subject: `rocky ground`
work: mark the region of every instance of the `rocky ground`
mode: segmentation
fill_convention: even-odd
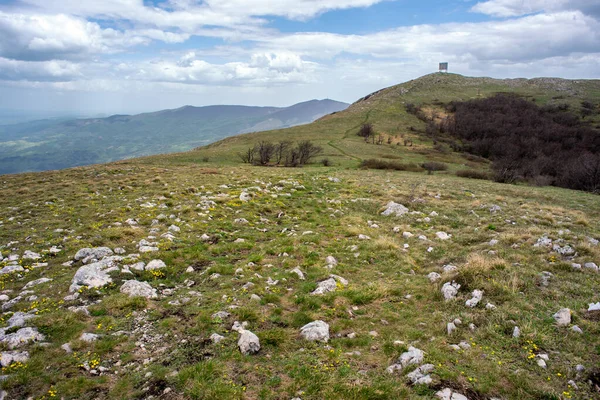
[[[600,204],[597,196],[557,189],[510,186],[446,176],[317,168],[304,169],[168,166],[125,163],[57,172],[2,177],[0,204],[0,286],[3,399],[47,398],[84,399],[124,398],[373,399],[381,398],[500,399],[583,399],[600,397],[600,272],[599,222]]]

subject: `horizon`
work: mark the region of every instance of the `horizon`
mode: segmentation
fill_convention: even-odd
[[[437,71],[438,62],[449,62],[449,71],[467,76],[487,76],[493,78],[527,78],[550,76],[568,79],[596,79],[600,77],[600,5],[591,0],[526,2],[513,0],[453,1],[426,0],[417,4],[403,0],[377,0],[283,1],[273,5],[263,0],[204,0],[112,0],[99,3],[91,0],[69,3],[58,0],[0,0],[0,108],[91,114],[138,113],[179,107],[183,104],[198,106],[221,104],[282,107],[314,98],[328,98],[351,103],[366,94]]]

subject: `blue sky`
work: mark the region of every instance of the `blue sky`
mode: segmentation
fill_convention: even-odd
[[[451,72],[474,76],[489,76],[503,78],[549,76],[571,78],[600,78],[600,3],[596,0],[447,0],[162,0],[0,0],[0,108],[77,113],[129,113],[179,107],[183,105],[234,104],[283,106],[315,98],[330,98],[350,102],[376,90],[434,72],[439,61],[449,61]]]

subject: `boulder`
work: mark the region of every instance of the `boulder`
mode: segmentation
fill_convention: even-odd
[[[23,288],[23,290],[26,290],[30,288],[38,285],[41,284],[52,281],[52,279],[48,278],[41,278],[36,280],[28,282]]]
[[[477,305],[481,300],[483,295],[483,291],[481,290],[474,290],[472,293],[472,298],[466,301],[465,305],[471,308],[473,308],[477,306]]]
[[[29,343],[42,341],[46,337],[38,332],[37,328],[27,327],[26,328],[22,328],[15,332],[10,334],[0,334],[0,343],[4,343],[9,349],[13,349],[24,345]]]
[[[129,297],[144,297],[150,299],[158,298],[156,289],[152,288],[152,286],[146,282],[143,282],[135,280],[126,280],[120,288],[120,292],[123,293],[128,294]]]
[[[113,254],[113,252],[110,248],[106,247],[97,247],[95,248],[83,248],[79,250],[76,254],[74,258],[76,261],[85,260],[91,261],[92,259],[99,260],[105,257]]]
[[[165,268],[166,268],[166,264],[161,260],[156,259],[151,261],[145,266],[145,270],[149,271],[154,270]]]
[[[567,326],[571,323],[571,310],[567,308],[563,308],[557,312],[553,315],[558,327]]]
[[[394,215],[395,216],[401,216],[409,212],[408,208],[407,208],[401,204],[390,201],[387,205],[385,210],[381,213],[381,215],[386,216]]]
[[[453,300],[456,296],[461,285],[453,281],[454,282],[447,282],[442,286],[441,291],[446,301]]]
[[[336,281],[334,278],[330,278],[324,281],[320,282],[319,281],[317,288],[310,294],[314,295],[320,295],[331,292],[335,291],[337,287]]]
[[[102,287],[112,282],[111,277],[103,270],[103,266],[98,263],[91,264],[80,267],[73,278],[72,283],[69,289],[70,292],[76,292],[84,286],[91,288],[97,288]]]
[[[433,380],[429,374],[434,370],[434,365],[430,364],[424,364],[415,370],[408,374],[407,373],[407,377],[413,385],[422,384],[427,385],[431,384]]]
[[[10,366],[13,362],[17,362],[24,363],[28,361],[29,357],[29,353],[26,351],[21,352],[17,351],[6,351],[1,353],[0,365],[4,368]]]
[[[252,332],[248,330],[244,329],[240,329],[238,332],[240,333],[240,337],[238,341],[238,347],[241,353],[245,355],[257,354],[260,350],[260,342],[258,337]]]
[[[328,342],[329,338],[329,325],[323,321],[317,320],[305,325],[300,329],[300,333],[302,337],[306,340],[311,341],[315,341]]]

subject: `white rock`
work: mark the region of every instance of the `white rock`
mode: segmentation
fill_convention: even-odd
[[[194,272],[194,268],[192,266],[188,266],[186,269],[186,273],[192,273]]]
[[[325,260],[326,265],[337,266],[338,262],[333,256],[327,256]]]
[[[439,240],[447,240],[451,238],[451,235],[447,234],[446,232],[440,231],[435,233]]]
[[[145,270],[149,271],[154,270],[165,268],[166,268],[166,264],[161,260],[157,259],[151,261],[146,265]]]
[[[414,235],[410,232],[403,232],[403,234],[402,234],[404,238],[408,239],[413,237]]]
[[[15,332],[7,335],[0,335],[0,343],[4,343],[9,349],[13,349],[25,345],[29,343],[43,341],[45,336],[38,332],[37,328],[25,327],[27,328],[22,328]]]
[[[469,400],[467,397],[457,392],[456,392],[449,388],[443,388],[445,389],[439,391],[435,393],[436,397],[437,397],[442,400]]]
[[[252,294],[250,297],[251,300],[256,301],[261,301],[261,297],[256,294]]]
[[[52,279],[48,278],[41,278],[36,280],[28,282],[23,288],[22,290],[26,290],[32,287],[48,282],[52,281]]]
[[[159,251],[159,248],[154,246],[141,246],[137,249],[142,253],[157,252]]]
[[[493,304],[488,302],[485,307],[488,310],[495,310],[496,308],[497,307]]]
[[[329,325],[323,321],[317,320],[305,325],[300,329],[300,333],[302,337],[306,340],[311,341],[315,341],[328,342],[329,338]]]
[[[403,215],[409,212],[409,211],[406,207],[401,204],[390,201],[387,205],[385,210],[380,215],[387,216],[393,215],[398,217]]]
[[[547,365],[544,359],[540,358],[537,358],[536,362],[538,366],[545,369],[547,366]]]
[[[111,283],[112,283],[111,277],[103,270],[103,266],[99,263],[92,263],[94,264],[85,265],[79,268],[75,274],[70,287],[69,290],[72,293],[77,291],[84,286],[91,288],[99,288]]]
[[[447,264],[442,267],[445,274],[446,273],[450,273],[458,270],[458,267],[457,267],[453,265]]]
[[[245,192],[242,192],[239,197],[239,200],[243,202],[247,202],[251,200],[252,198],[252,197],[249,193]]]
[[[369,240],[372,239],[368,236],[363,234],[359,234],[358,237],[359,240]]]
[[[593,311],[600,311],[600,302],[596,302],[598,303],[589,303],[588,312]]]
[[[474,290],[472,293],[472,298],[466,301],[465,305],[471,308],[473,308],[477,306],[477,305],[481,300],[483,295],[483,291],[481,290]]]
[[[553,317],[559,327],[570,325],[571,321],[571,310],[567,308],[563,308],[553,315]]]
[[[570,328],[573,332],[581,334],[583,334],[583,332],[581,328],[577,325],[575,325]]]
[[[221,342],[221,341],[225,339],[225,337],[216,333],[212,333],[214,334],[211,334],[210,339],[212,342],[216,344]]]
[[[305,280],[305,276],[303,272],[301,271],[299,267],[297,267],[292,270],[291,269],[291,273],[295,273],[298,277],[301,280]]]
[[[330,278],[336,279],[335,280],[344,286],[347,286],[349,283],[346,279],[342,277],[337,275],[332,274],[331,273]]]
[[[446,301],[453,300],[456,296],[461,285],[453,281],[454,282],[447,282],[442,286],[441,291]]]
[[[106,247],[98,247],[94,248],[83,248],[78,251],[74,257],[76,261],[87,259],[91,261],[92,259],[99,260],[105,257],[113,254],[113,252],[110,248]]]
[[[25,259],[33,260],[37,260],[41,258],[41,255],[32,251],[28,250],[27,249],[24,253],[22,258]]]
[[[15,362],[26,363],[29,359],[29,353],[26,351],[21,352],[17,351],[3,351],[1,354],[0,365],[5,368]]]
[[[519,338],[521,333],[521,332],[518,326],[515,326],[513,330],[513,332],[512,336],[515,338]]]
[[[584,264],[584,268],[589,269],[595,272],[597,272],[599,271],[599,267],[594,263],[593,262],[589,262]]]
[[[441,279],[441,275],[439,273],[435,272],[432,272],[427,275],[427,276],[430,281],[430,282],[434,283]]]
[[[170,225],[172,226],[169,226],[168,230],[172,232],[180,232],[181,230],[181,228],[175,225]]]
[[[238,341],[238,347],[241,353],[245,355],[249,355],[258,353],[260,349],[260,343],[259,339],[255,334],[248,330],[243,329],[238,333],[240,333],[240,337]]]
[[[408,347],[408,351],[403,353],[398,360],[397,363],[401,365],[403,368],[409,365],[416,364],[422,364],[424,357],[424,352],[421,350],[412,346]]]
[[[33,314],[28,314],[23,312],[17,311],[8,319],[7,324],[7,328],[21,327],[25,326],[26,322],[29,320],[34,318],[36,316]]]
[[[90,342],[94,342],[98,340],[100,336],[96,334],[90,333],[82,333],[79,339],[82,341],[90,343]]]
[[[126,280],[120,288],[120,292],[123,293],[128,294],[129,297],[144,297],[149,299],[153,299],[158,297],[156,289],[152,288],[152,286],[146,282],[142,282],[135,280]]]
[[[455,326],[454,322],[451,322],[447,324],[447,334],[450,335],[456,330],[456,324]]]
[[[429,374],[434,370],[434,366],[431,364],[424,364],[415,370],[408,374],[407,373],[407,377],[413,385],[423,384],[424,385],[430,385],[433,381]]]
[[[337,288],[336,281],[334,278],[330,278],[324,281],[320,282],[319,281],[317,288],[310,294],[314,295],[320,295],[331,292],[335,291]]]

